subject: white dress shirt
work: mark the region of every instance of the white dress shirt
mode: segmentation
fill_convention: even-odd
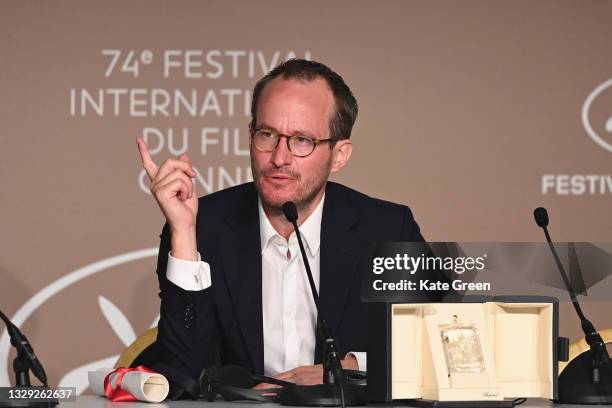
[[[295,232],[291,233],[288,241],[273,228],[260,203],[259,208],[262,260],[262,295],[264,346],[264,371],[272,376],[299,366],[314,364],[314,354],[316,342],[315,334],[317,314]],[[320,231],[324,196],[314,211],[299,227],[315,285],[318,292],[320,277]]]
[[[316,343],[315,333],[317,314],[295,232],[286,240],[273,228],[260,202],[258,202],[262,261],[262,299],[264,350],[264,374],[271,376],[301,366],[314,364],[314,354]],[[169,255],[166,276],[168,280],[185,290],[202,290],[211,286],[210,267],[198,255],[198,261],[180,260]],[[316,288],[319,289],[320,273],[320,239],[322,214],[325,195],[312,213],[299,227]],[[350,352],[356,357],[360,370],[366,371],[366,352]]]

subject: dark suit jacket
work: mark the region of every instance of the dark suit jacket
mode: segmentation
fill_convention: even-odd
[[[200,198],[197,225],[197,245],[202,258],[211,265],[212,287],[201,291],[186,291],[166,280],[166,265],[171,243],[167,224],[162,231],[157,270],[160,286],[161,312],[157,342],[159,359],[196,379],[203,367],[213,364],[215,351],[219,353],[222,365],[240,365],[255,373],[263,374],[264,364],[262,317],[262,266],[257,192],[253,183],[247,183]],[[367,243],[377,241],[424,241],[408,207],[372,198],[336,183],[328,182],[322,216],[320,254],[320,305],[332,334],[336,337],[341,356],[350,351],[367,351],[367,332],[366,305],[360,301],[360,276],[357,266],[362,250]],[[318,352],[314,359],[320,363]]]

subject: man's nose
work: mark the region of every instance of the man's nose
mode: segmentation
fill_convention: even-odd
[[[293,156],[288,147],[287,140],[286,138],[280,138],[279,142],[275,149],[272,153],[271,159],[276,167],[282,167],[291,163]]]

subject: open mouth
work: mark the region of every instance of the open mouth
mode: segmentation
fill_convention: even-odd
[[[283,173],[277,172],[279,173],[270,173],[264,174],[264,177],[272,179],[281,180],[293,180],[297,178],[291,175],[292,174]]]
[[[273,185],[287,185],[291,183],[296,180],[295,178],[290,176],[286,174],[270,174],[265,176],[265,178],[267,182]]]

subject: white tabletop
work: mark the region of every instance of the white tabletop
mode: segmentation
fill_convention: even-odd
[[[76,402],[63,402],[58,406],[62,408],[74,408],[78,407],[93,408],[144,408],[167,407],[179,407],[183,408],[192,407],[202,407],[203,404],[211,404],[205,401],[182,400],[178,401],[167,401],[159,404],[143,403],[142,402],[116,403],[109,401],[105,398],[95,396],[87,395],[77,397]],[[249,405],[253,404],[256,408],[275,408],[280,405],[268,403],[253,403],[248,401],[226,402],[221,400],[213,403],[216,408],[245,408],[245,405]],[[551,401],[542,399],[528,399],[525,403],[519,406],[520,408],[547,407],[561,407],[565,408],[586,407],[590,405],[567,405],[553,404]],[[370,406],[389,407],[410,407],[407,403],[398,402],[389,404],[373,404]]]

